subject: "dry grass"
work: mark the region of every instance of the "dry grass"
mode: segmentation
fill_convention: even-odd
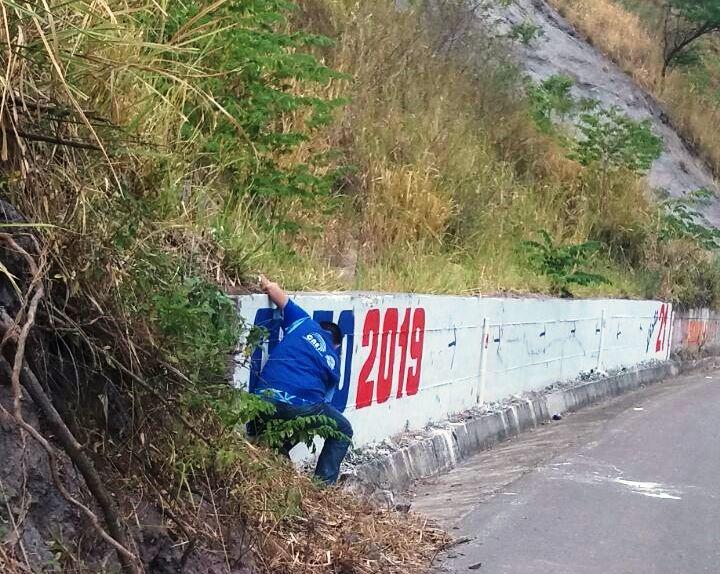
[[[657,41],[649,31],[639,16],[630,12],[620,5],[610,0],[550,0],[551,4],[589,39],[609,57],[620,65],[624,71],[630,74],[646,89],[653,89],[658,81],[662,67],[662,53]]]
[[[344,259],[338,251],[353,252],[359,274],[336,276],[332,282],[355,288],[476,292],[509,289],[544,289],[544,282],[527,274],[514,253],[519,240],[541,227],[570,240],[586,240],[589,226],[582,222],[587,214],[577,212],[569,219],[566,207],[569,198],[584,194],[579,165],[566,159],[564,150],[534,129],[518,89],[519,75],[507,67],[506,47],[481,32],[465,39],[486,56],[475,59],[474,52],[438,53],[437,46],[452,33],[446,22],[464,22],[462,9],[452,2],[443,3],[444,23],[423,23],[413,11],[397,11],[391,2],[376,0],[359,4],[305,0],[297,22],[334,38],[336,46],[322,54],[330,66],[355,78],[346,88],[351,101],[332,128],[312,140],[343,151],[343,160],[354,167],[353,174],[344,181],[342,190],[348,209],[339,216],[327,218],[322,224],[331,230],[330,236],[293,238],[298,256],[294,261],[275,263],[285,282],[300,289],[308,286],[303,266]],[[304,220],[318,222],[317,212],[308,215]],[[346,239],[338,241],[337,230],[343,230]],[[468,31],[458,28],[459,38]]]
[[[258,531],[266,535],[258,544],[257,555],[267,573],[295,572],[330,573],[343,572],[362,574],[380,573],[399,574],[423,572],[440,549],[450,539],[445,533],[428,525],[426,519],[377,508],[337,488],[319,490],[308,478],[299,476],[292,466],[278,461],[265,476],[270,482],[253,480],[253,475],[228,474],[228,484],[234,484],[228,492],[230,499],[241,503],[237,509],[248,516]],[[255,465],[267,465],[269,453],[261,451],[255,454]],[[261,489],[262,496],[249,492],[254,484]],[[255,500],[255,505],[248,508],[247,500]],[[247,469],[247,462],[242,465]]]
[[[421,22],[413,12],[397,12],[391,2],[376,0],[360,3],[303,0],[296,24],[333,37],[335,45],[321,53],[327,64],[352,76],[353,82],[333,82],[328,93],[348,95],[350,102],[332,127],[317,134],[300,153],[333,147],[341,152],[340,162],[352,165],[354,170],[341,182],[339,199],[342,209],[320,215],[317,209],[290,204],[288,210],[299,215],[305,226],[302,234],[286,235],[252,262],[260,268],[271,268],[291,289],[346,288],[395,291],[460,292],[545,291],[547,283],[527,270],[517,252],[518,243],[541,228],[566,241],[580,242],[592,238],[608,242],[613,257],[597,265],[615,284],[585,289],[587,295],[653,296],[642,271],[658,248],[652,236],[657,214],[643,183],[631,174],[604,175],[588,172],[566,157],[566,150],[534,129],[522,97],[518,97],[518,76],[504,66],[508,59],[502,43],[489,43],[485,34],[466,38],[474,50],[438,53],[435,46],[449,33],[446,23],[463,21],[449,16],[441,26]],[[611,4],[596,4],[593,18],[602,17],[618,53],[628,49],[627,34],[616,34],[615,11],[603,12]],[[637,48],[633,57],[650,84],[658,64]],[[637,18],[625,13],[635,38],[629,46],[651,43]],[[479,51],[485,56],[480,62],[471,55]],[[452,14],[452,2],[443,5]]]
[[[133,493],[133,500],[159,500],[163,525],[176,535],[176,544],[183,547],[191,543],[201,555],[221,557],[221,562],[233,563],[241,553],[250,553],[257,572],[272,574],[338,574],[414,574],[424,572],[439,550],[449,542],[449,536],[421,517],[380,508],[337,487],[320,489],[307,477],[298,473],[294,466],[274,452],[248,443],[241,437],[211,432],[212,424],[205,424],[204,431],[212,446],[177,435],[167,447],[171,447],[176,456],[175,462],[157,454],[139,454],[137,459],[150,459],[156,472],[144,473],[142,465],[136,465],[133,480],[116,481],[117,487]],[[147,426],[148,438],[155,445],[165,444],[166,433],[155,436]],[[183,464],[181,475],[177,464],[180,460]]]

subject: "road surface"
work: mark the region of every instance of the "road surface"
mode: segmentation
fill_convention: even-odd
[[[435,571],[452,573],[509,574],[541,573],[566,574],[679,574],[720,573],[720,371],[683,377],[644,389],[567,417],[475,457],[445,475],[428,480],[418,488],[412,509],[436,519],[460,541],[436,561]]]

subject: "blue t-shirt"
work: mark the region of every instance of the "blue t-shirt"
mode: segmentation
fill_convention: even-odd
[[[319,324],[310,318],[307,312],[290,300],[283,310],[283,338],[270,353],[267,361],[260,374],[260,380],[254,392],[261,395],[271,391],[270,396],[295,404],[329,402],[335,387],[340,381],[339,356],[334,348],[331,334],[323,330]]]

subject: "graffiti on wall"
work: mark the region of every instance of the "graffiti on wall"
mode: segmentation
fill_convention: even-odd
[[[700,351],[720,346],[720,318],[717,313],[707,309],[700,309],[696,310],[689,310],[675,315],[672,328],[673,332],[672,340],[673,351]]]
[[[654,338],[655,352],[663,352],[666,348],[666,339],[668,338],[668,334],[669,305],[662,304],[659,310],[655,312],[652,320],[647,332],[647,342],[646,351],[649,352]]]
[[[398,399],[417,394],[420,384],[423,350],[425,335],[425,309],[421,307],[404,309],[401,316],[399,309],[392,307],[383,311],[377,308],[371,309],[366,313],[362,335],[362,347],[370,350],[361,368],[357,385],[356,408],[365,408],[374,403],[383,404],[394,394]]]
[[[421,307],[400,309],[392,307],[386,309],[372,308],[365,313],[361,338],[361,349],[367,349],[367,355],[360,369],[356,385],[352,385],[353,358],[355,343],[355,313],[353,309],[346,309],[338,312],[330,310],[314,310],[311,317],[316,321],[332,321],[337,323],[343,334],[341,350],[341,383],[333,396],[332,403],[341,412],[345,411],[351,398],[350,393],[351,386],[356,387],[353,406],[358,409],[386,402],[393,394],[397,399],[417,394],[420,386],[423,350],[425,335],[425,309]],[[267,307],[256,310],[252,325],[265,329],[268,333],[267,348],[260,346],[254,350],[250,360],[249,390],[253,391],[258,385],[264,357],[282,340],[281,315],[276,308]]]

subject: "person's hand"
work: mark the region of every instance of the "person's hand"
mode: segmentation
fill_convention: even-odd
[[[267,279],[264,275],[260,275],[259,278],[260,286],[263,290],[277,306],[283,309],[289,300],[287,295],[278,284]]]
[[[271,291],[279,288],[277,283],[269,280],[265,275],[261,274],[259,277],[260,286],[267,294]]]

